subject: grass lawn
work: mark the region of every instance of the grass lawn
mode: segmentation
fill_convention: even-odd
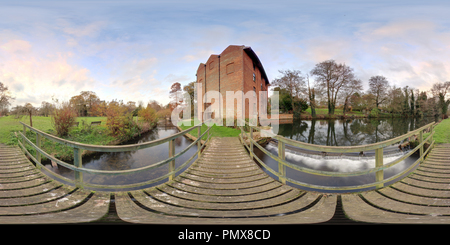
[[[239,136],[241,130],[230,127],[213,125],[211,129],[210,130],[211,135],[212,133],[212,137],[235,137]],[[195,129],[191,131],[190,130],[190,134],[197,138],[199,132]],[[204,123],[201,128],[201,134],[202,134],[206,131],[207,127]],[[190,128],[194,125],[191,123],[192,126],[186,126],[182,125],[179,127],[183,130]],[[207,134],[201,138],[204,140],[208,139],[207,138]]]
[[[433,139],[434,139],[436,143],[450,143],[450,119],[446,119],[442,121],[435,127],[435,134],[433,135]],[[428,137],[429,133],[425,133],[424,136],[424,138]]]
[[[23,117],[20,119],[14,119],[14,116],[7,116],[5,117],[0,117],[0,143],[5,143],[9,142],[10,138],[10,132],[19,131],[23,131],[23,126],[18,122],[21,121],[29,125],[29,117]],[[48,133],[54,131],[54,129],[51,123],[51,117],[33,116],[32,119],[33,123],[33,127],[40,130]],[[80,124],[79,127],[81,127],[82,121],[83,119],[89,124],[93,121],[103,121],[102,124],[105,124],[106,120],[106,117],[78,117],[77,120]]]
[[[115,140],[115,138],[108,135],[106,125],[105,127],[106,117],[78,117],[76,121],[80,122],[78,127],[71,129],[68,136],[64,137],[64,139],[88,144],[101,145],[107,144]],[[0,117],[0,143],[9,144],[17,144],[17,138],[15,137],[13,132],[23,130],[23,126],[18,122],[21,121],[29,125],[29,117],[24,117],[21,119],[14,119],[14,116],[9,116],[5,117]],[[69,160],[73,159],[73,149],[71,148],[44,138],[42,144],[41,148],[50,154],[53,154],[60,159],[65,160]],[[40,130],[54,135],[55,133],[50,117],[33,116],[33,127]],[[102,125],[93,127],[92,130],[86,130],[83,126],[83,122],[84,120],[88,126],[93,121],[103,121]],[[26,135],[34,144],[36,141],[36,134],[28,129]],[[36,150],[27,144],[26,145],[27,148],[33,155]]]
[[[319,115],[328,115],[328,108],[316,108],[316,114]],[[365,115],[362,112],[358,111],[353,111],[351,112],[347,112],[346,115],[353,115],[351,114],[360,115]],[[343,109],[337,109],[336,107],[335,111],[335,115],[343,115]],[[310,107],[304,112],[302,112],[302,114],[305,113],[311,115],[311,109]]]

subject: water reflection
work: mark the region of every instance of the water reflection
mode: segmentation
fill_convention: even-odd
[[[412,118],[397,118],[375,119],[356,119],[322,120],[299,120],[289,124],[280,124],[278,134],[291,139],[312,144],[332,146],[346,146],[370,144],[383,141],[400,136],[408,132],[423,126],[434,121],[433,117],[420,118],[422,119]]]
[[[349,146],[370,144],[383,141],[403,135],[409,131],[414,130],[434,121],[434,118],[424,118],[420,119],[410,118],[389,118],[387,119],[356,119],[334,120],[314,120],[296,121],[290,124],[280,124],[279,130],[278,134],[294,140],[318,145],[339,146]],[[302,167],[324,171],[345,172],[350,172],[366,170],[375,167],[375,160],[372,153],[361,156],[357,153],[352,156],[344,156],[324,157],[320,154],[312,155],[308,152],[291,147],[286,149],[286,160],[291,163]],[[334,177],[320,176],[303,173],[287,167],[286,175],[290,178],[305,183],[324,186],[347,186],[367,184],[375,182],[375,174],[347,177]],[[412,156],[384,171],[384,178],[388,178],[408,168],[418,157]],[[383,164],[387,164],[397,159],[407,153],[401,151],[396,147],[390,147],[390,153],[385,155]],[[256,157],[258,157],[272,169],[278,170],[278,163],[274,160],[255,148]],[[278,156],[278,149],[276,143],[272,142],[264,147],[273,154]],[[313,190],[308,188],[298,186],[288,183],[291,185],[302,189]],[[274,178],[277,178],[269,172],[265,171]]]
[[[99,152],[89,156],[83,157],[83,167],[91,169],[104,170],[123,170],[140,168],[146,166],[159,162],[168,158],[169,154],[169,142],[155,146],[135,151],[123,152]],[[87,183],[96,184],[119,185],[130,184],[142,182],[156,178],[168,173],[168,166],[164,165],[153,169],[138,173],[132,174],[111,176],[105,175],[83,174],[83,181]],[[135,139],[123,143],[123,145],[141,143],[151,141],[169,136],[179,132],[177,128],[172,125],[159,125],[157,128],[140,136]],[[193,155],[194,155],[197,149],[196,144],[185,153],[175,160],[175,168],[179,167]],[[192,141],[183,136],[175,139],[175,153],[178,153],[190,145]],[[53,168],[50,163],[44,164],[47,168],[65,177],[72,179],[74,175],[72,171],[63,167]],[[165,182],[167,179],[156,183],[148,186],[151,186]],[[179,172],[180,174],[184,169]]]

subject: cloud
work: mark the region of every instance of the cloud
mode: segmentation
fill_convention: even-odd
[[[28,42],[24,40],[12,40],[0,46],[0,49],[8,53],[13,54],[17,54],[26,53],[30,51],[31,49],[31,44]]]
[[[86,68],[71,64],[69,60],[73,54],[69,52],[61,53],[63,52],[51,53],[44,57],[31,51],[33,49],[32,44],[24,40],[12,40],[5,43],[0,43],[0,55],[4,57],[0,66],[0,79],[6,86],[10,87],[13,97],[17,98],[13,104],[23,104],[28,102],[33,103],[34,106],[38,106],[42,101],[50,101],[52,96],[60,97],[63,100],[68,100],[77,91],[86,90],[96,82],[90,77],[90,71]],[[18,53],[22,55],[15,55]]]

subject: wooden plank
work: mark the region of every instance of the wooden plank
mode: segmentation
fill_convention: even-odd
[[[110,195],[109,193],[96,192],[83,204],[61,212],[57,212],[34,214],[29,214],[18,216],[0,216],[0,223],[3,224],[68,224],[81,223],[94,222],[100,220],[107,214],[109,209]]]

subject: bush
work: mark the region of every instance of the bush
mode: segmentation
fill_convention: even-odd
[[[115,101],[111,101],[108,105],[106,109],[106,115],[107,119],[106,124],[112,136],[124,137],[127,133],[127,128],[129,131],[129,127],[132,122],[132,117],[131,113],[127,113],[127,108],[124,106]]]
[[[76,120],[77,115],[76,111],[72,108],[68,102],[63,102],[55,109],[52,118],[51,116],[51,121],[52,125],[55,129],[57,134],[59,137],[66,136],[68,133],[70,128]]]
[[[377,118],[379,116],[380,110],[377,108],[373,108],[370,113],[369,116],[371,118]]]
[[[155,110],[149,106],[146,107],[148,108],[142,109],[138,112],[138,116],[142,118],[143,120],[151,125],[157,122],[158,118],[158,117]]]

